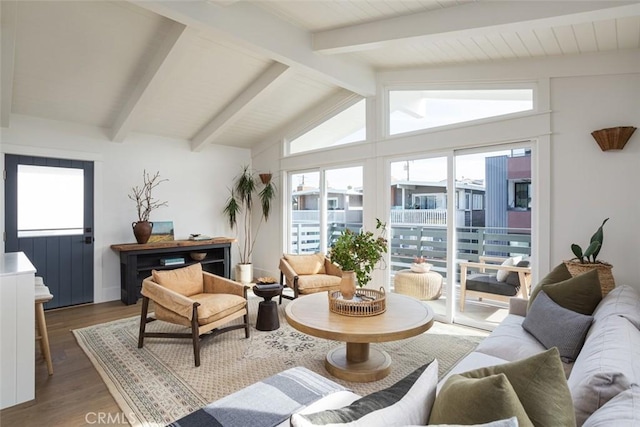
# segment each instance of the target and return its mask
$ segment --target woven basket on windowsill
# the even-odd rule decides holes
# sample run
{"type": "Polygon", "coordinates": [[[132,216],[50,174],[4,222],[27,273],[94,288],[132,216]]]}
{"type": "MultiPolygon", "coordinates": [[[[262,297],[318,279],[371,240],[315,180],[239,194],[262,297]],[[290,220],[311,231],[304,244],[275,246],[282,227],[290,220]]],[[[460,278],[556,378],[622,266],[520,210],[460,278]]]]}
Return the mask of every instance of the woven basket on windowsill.
{"type": "Polygon", "coordinates": [[[572,276],[576,276],[587,272],[594,269],[598,270],[598,275],[603,297],[609,293],[615,286],[612,270],[612,265],[605,263],[597,262],[599,263],[581,263],[578,261],[570,260],[564,262],[572,276]]]}

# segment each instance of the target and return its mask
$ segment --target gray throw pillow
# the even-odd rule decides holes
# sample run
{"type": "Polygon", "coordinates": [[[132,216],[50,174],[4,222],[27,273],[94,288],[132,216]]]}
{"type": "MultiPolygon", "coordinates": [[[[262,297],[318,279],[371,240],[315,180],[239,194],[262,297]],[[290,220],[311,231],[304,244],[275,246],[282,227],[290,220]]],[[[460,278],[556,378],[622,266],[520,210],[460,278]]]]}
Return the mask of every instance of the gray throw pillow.
{"type": "Polygon", "coordinates": [[[592,316],[584,315],[565,308],[554,302],[545,292],[541,291],[531,306],[521,326],[532,335],[547,348],[557,347],[562,360],[567,363],[574,361],[582,348],[586,335],[593,320],[592,316]]]}

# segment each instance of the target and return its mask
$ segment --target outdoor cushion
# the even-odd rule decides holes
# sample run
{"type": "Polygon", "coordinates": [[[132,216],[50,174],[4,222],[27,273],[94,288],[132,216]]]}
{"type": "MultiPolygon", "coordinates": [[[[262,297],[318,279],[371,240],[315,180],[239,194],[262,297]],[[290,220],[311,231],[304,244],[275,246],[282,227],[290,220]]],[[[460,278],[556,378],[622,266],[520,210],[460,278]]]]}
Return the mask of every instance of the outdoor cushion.
{"type": "MultiPolygon", "coordinates": [[[[518,288],[519,289],[520,284],[519,273],[511,271],[508,275],[505,281],[505,283],[518,288]]],[[[516,264],[516,267],[530,267],[531,263],[530,259],[524,259],[522,260],[516,264]]]]}
{"type": "Polygon", "coordinates": [[[514,296],[518,293],[520,286],[515,287],[505,282],[498,281],[495,274],[478,273],[467,276],[466,285],[466,289],[476,291],[501,295],[508,296],[514,296]]]}
{"type": "Polygon", "coordinates": [[[202,267],[200,263],[196,263],[187,267],[184,267],[171,270],[161,271],[152,270],[153,281],[160,285],[185,296],[190,296],[204,292],[203,291],[203,284],[202,267]]]}
{"type": "Polygon", "coordinates": [[[284,257],[291,267],[296,273],[298,276],[303,275],[325,274],[325,255],[322,253],[316,253],[314,254],[306,254],[302,255],[294,254],[285,254],[284,257]]]}
{"type": "MultiPolygon", "coordinates": [[[[523,256],[516,256],[514,257],[510,257],[504,260],[501,265],[504,266],[514,266],[521,261],[522,257],[523,256]]],[[[500,282],[505,282],[508,276],[509,272],[508,270],[498,270],[496,274],[496,279],[500,282]]]]}

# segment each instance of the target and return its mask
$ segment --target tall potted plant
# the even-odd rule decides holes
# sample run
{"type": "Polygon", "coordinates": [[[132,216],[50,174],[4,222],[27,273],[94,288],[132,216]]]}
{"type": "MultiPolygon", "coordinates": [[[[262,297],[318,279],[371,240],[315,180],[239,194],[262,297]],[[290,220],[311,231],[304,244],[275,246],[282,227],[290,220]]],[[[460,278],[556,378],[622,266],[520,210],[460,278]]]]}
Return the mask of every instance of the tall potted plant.
{"type": "Polygon", "coordinates": [[[380,230],[377,238],[372,231],[362,231],[356,233],[348,229],[344,230],[335,242],[330,250],[329,257],[331,261],[339,265],[343,271],[343,279],[340,289],[343,298],[347,299],[351,299],[355,293],[355,289],[356,281],[358,286],[363,287],[371,280],[371,274],[376,265],[382,260],[383,254],[387,252],[387,241],[384,235],[386,227],[379,219],[376,219],[376,229],[380,230]]]}
{"type": "Polygon", "coordinates": [[[251,261],[251,257],[259,230],[262,223],[268,221],[271,210],[271,204],[276,195],[276,190],[270,173],[256,175],[247,164],[236,178],[230,191],[230,195],[225,206],[224,211],[231,229],[243,228],[243,236],[238,242],[239,262],[236,268],[236,280],[245,283],[250,283],[253,278],[253,271],[251,261]],[[256,200],[260,208],[260,219],[254,232],[252,228],[252,214],[256,200]]]}
{"type": "Polygon", "coordinates": [[[588,245],[583,252],[582,247],[574,243],[570,246],[575,258],[564,262],[567,268],[572,275],[578,275],[593,269],[597,270],[600,283],[603,295],[609,292],[615,286],[612,271],[612,265],[597,259],[604,240],[603,227],[610,218],[606,218],[601,225],[592,236],[588,245]]]}
{"type": "Polygon", "coordinates": [[[149,239],[152,232],[153,224],[149,219],[151,212],[157,208],[169,206],[166,201],[160,201],[152,197],[152,190],[163,182],[168,181],[168,179],[160,179],[160,173],[156,172],[152,177],[146,170],[143,170],[143,183],[142,187],[136,186],[132,187],[131,192],[128,197],[136,203],[138,221],[132,223],[133,232],[137,242],[144,245],[149,239]]]}

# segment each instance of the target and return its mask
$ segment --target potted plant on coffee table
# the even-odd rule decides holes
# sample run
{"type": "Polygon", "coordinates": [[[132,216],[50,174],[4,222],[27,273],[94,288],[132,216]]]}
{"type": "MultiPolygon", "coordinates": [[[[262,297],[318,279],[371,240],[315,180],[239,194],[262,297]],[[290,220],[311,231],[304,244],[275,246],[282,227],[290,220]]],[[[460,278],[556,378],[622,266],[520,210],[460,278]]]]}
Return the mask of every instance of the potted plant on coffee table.
{"type": "Polygon", "coordinates": [[[584,251],[580,246],[574,243],[570,246],[575,258],[564,262],[567,268],[572,275],[576,275],[581,274],[593,269],[597,269],[603,296],[607,294],[615,285],[612,273],[612,265],[596,259],[602,247],[604,238],[603,233],[603,227],[610,218],[606,218],[601,225],[592,236],[588,245],[584,251]]]}
{"type": "Polygon", "coordinates": [[[371,274],[376,265],[383,259],[383,253],[387,253],[387,241],[384,235],[386,225],[382,223],[379,219],[376,219],[377,224],[375,229],[380,230],[377,238],[372,231],[361,231],[356,233],[348,229],[343,230],[341,234],[335,242],[330,250],[329,257],[332,262],[340,266],[343,272],[343,279],[341,283],[340,291],[344,299],[351,299],[355,293],[356,289],[356,284],[360,287],[365,286],[371,279],[371,274]]]}
{"type": "Polygon", "coordinates": [[[242,226],[243,234],[238,241],[239,261],[236,267],[236,280],[246,284],[253,281],[253,270],[251,262],[251,257],[259,230],[262,223],[268,221],[272,202],[277,194],[270,172],[256,175],[247,164],[236,178],[230,191],[230,195],[225,206],[224,211],[231,229],[237,229],[242,226]],[[260,219],[254,231],[252,227],[252,213],[257,201],[260,208],[260,219]]]}

